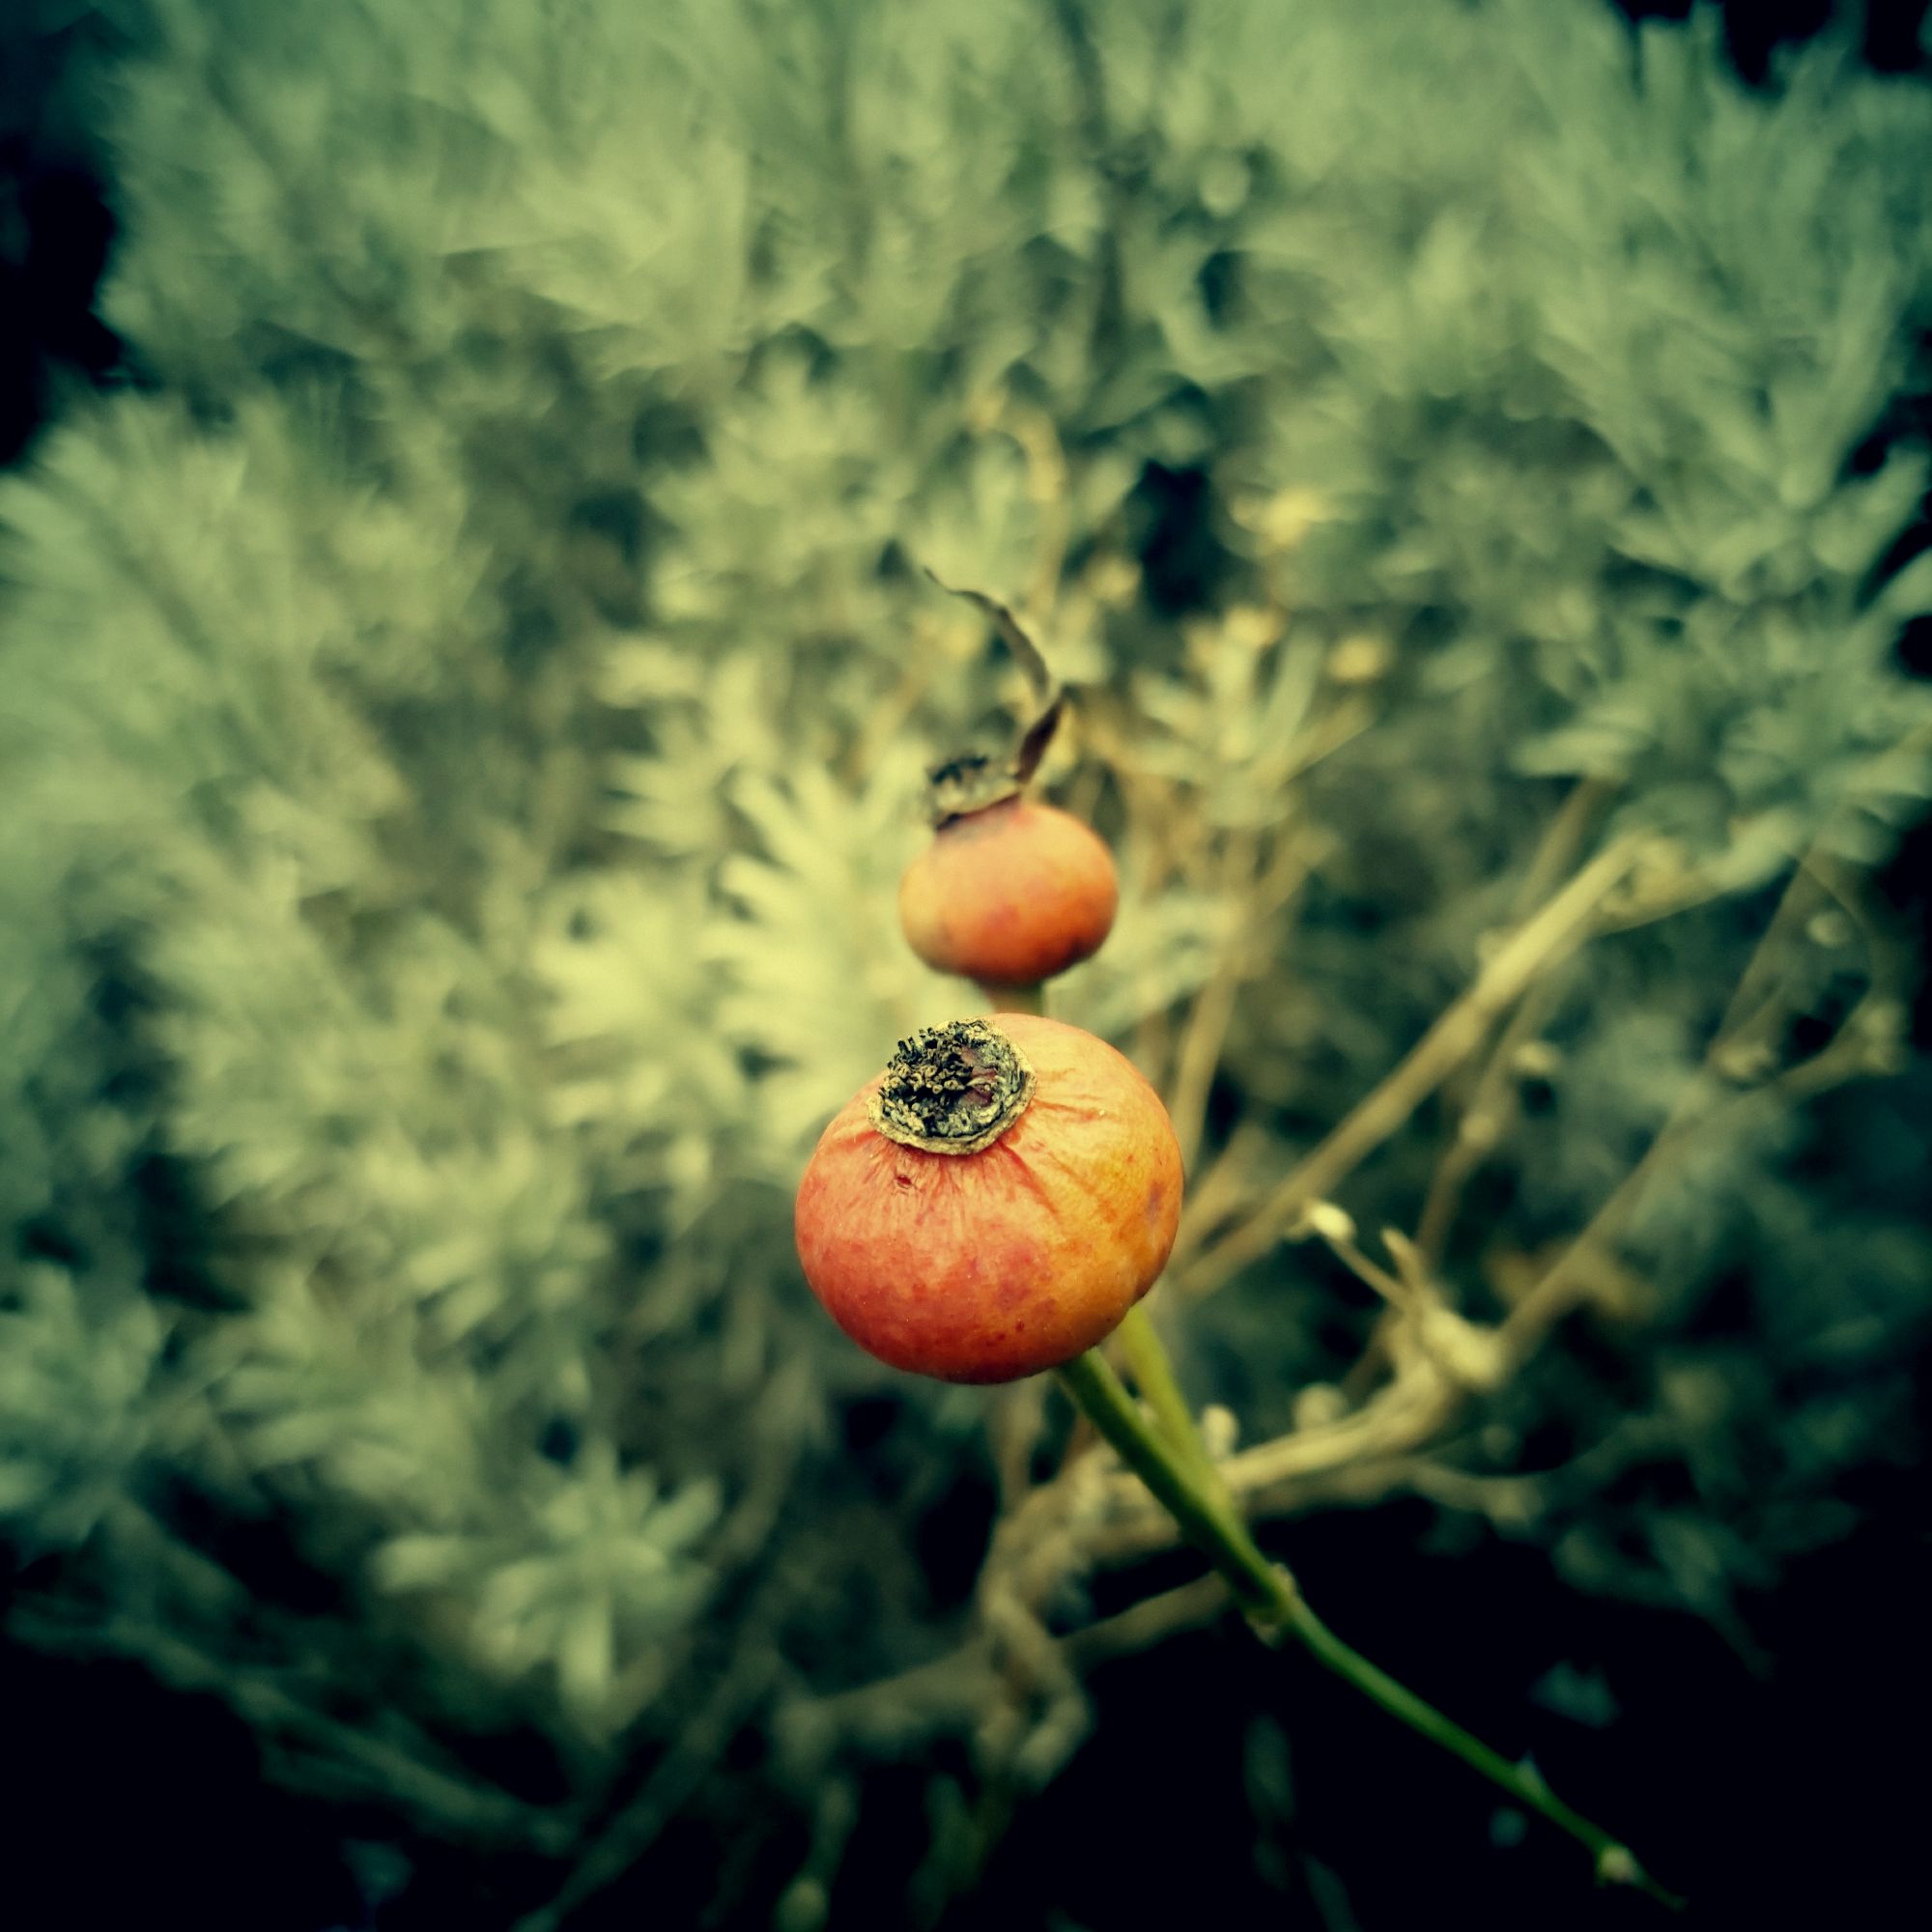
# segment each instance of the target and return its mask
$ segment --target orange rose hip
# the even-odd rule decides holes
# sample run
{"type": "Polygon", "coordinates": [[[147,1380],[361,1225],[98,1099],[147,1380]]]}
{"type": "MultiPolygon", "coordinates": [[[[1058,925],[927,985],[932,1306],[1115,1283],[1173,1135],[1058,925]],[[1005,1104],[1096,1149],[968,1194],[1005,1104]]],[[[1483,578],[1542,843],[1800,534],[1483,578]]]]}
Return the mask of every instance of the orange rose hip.
{"type": "Polygon", "coordinates": [[[1007,1014],[925,1030],[900,1044],[885,1073],[855,1096],[825,1130],[802,1179],[794,1213],[798,1251],[811,1290],[850,1339],[892,1366],[955,1382],[1004,1382],[1057,1367],[1104,1339],[1158,1277],[1174,1243],[1184,1185],[1179,1146],[1162,1103],[1137,1070],[1110,1045],[1076,1028],[1039,1016],[1007,1014]]]}
{"type": "Polygon", "coordinates": [[[946,820],[901,877],[898,899],[901,927],[910,946],[929,966],[993,986],[1030,985],[1052,977],[1094,953],[1111,929],[1118,904],[1118,880],[1111,853],[1092,829],[1070,814],[1021,795],[946,820]]]}

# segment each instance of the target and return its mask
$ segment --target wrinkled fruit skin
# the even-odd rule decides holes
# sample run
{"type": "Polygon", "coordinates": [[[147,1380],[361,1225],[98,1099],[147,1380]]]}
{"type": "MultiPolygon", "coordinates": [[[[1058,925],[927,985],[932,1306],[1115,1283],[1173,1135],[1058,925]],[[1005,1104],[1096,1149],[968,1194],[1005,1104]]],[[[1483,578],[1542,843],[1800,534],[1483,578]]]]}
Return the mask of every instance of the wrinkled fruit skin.
{"type": "Polygon", "coordinates": [[[902,930],[915,952],[930,966],[994,986],[1030,985],[1052,977],[1094,953],[1111,929],[1118,903],[1118,881],[1111,854],[1092,829],[1065,811],[1017,796],[948,822],[903,873],[898,899],[902,930]]]}
{"type": "Polygon", "coordinates": [[[954,1382],[1000,1383],[1053,1369],[1104,1339],[1158,1277],[1174,1243],[1182,1199],[1182,1159],[1165,1107],[1139,1072],[1114,1048],[1079,1029],[1042,1017],[1001,1013],[995,1023],[1032,1065],[1037,1082],[1032,1100],[997,1142],[976,1154],[934,1153],[899,1144],[879,1133],[867,1115],[874,1080],[829,1124],[809,1164],[796,1200],[795,1232],[804,1271],[815,1294],[850,1339],[891,1366],[954,1382]]]}

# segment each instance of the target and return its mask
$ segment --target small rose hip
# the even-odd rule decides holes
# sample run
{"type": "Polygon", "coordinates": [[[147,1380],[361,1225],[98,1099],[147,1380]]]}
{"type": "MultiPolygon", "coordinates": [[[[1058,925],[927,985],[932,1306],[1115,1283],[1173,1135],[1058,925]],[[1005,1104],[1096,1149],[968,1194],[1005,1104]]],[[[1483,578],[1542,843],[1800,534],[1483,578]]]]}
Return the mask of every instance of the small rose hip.
{"type": "Polygon", "coordinates": [[[1045,980],[1092,955],[1109,935],[1118,904],[1118,881],[1111,854],[1091,828],[1064,810],[1023,796],[1013,796],[945,821],[904,872],[897,895],[901,927],[910,947],[927,965],[995,987],[1028,985],[1045,980]]]}

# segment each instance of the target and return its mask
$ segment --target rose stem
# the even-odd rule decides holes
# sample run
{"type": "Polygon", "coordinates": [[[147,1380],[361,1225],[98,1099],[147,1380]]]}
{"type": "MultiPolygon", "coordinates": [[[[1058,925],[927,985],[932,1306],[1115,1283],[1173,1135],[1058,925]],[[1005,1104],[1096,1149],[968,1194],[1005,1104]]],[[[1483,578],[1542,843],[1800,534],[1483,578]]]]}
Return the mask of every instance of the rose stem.
{"type": "Polygon", "coordinates": [[[1146,1420],[1115,1372],[1095,1349],[1076,1357],[1057,1372],[1073,1401],[1223,1577],[1251,1622],[1265,1638],[1289,1631],[1322,1663],[1394,1717],[1460,1758],[1509,1793],[1518,1804],[1544,1816],[1593,1852],[1599,1881],[1630,1884],[1675,1910],[1684,1902],[1648,1876],[1626,1845],[1556,1798],[1534,1772],[1510,1762],[1344,1643],[1310,1610],[1291,1574],[1261,1551],[1229,1499],[1212,1492],[1183,1457],[1146,1420]]]}
{"type": "Polygon", "coordinates": [[[1047,1012],[1044,983],[999,986],[980,982],[980,989],[997,1013],[1001,1011],[1043,1015],[1047,1012]]]}
{"type": "Polygon", "coordinates": [[[1176,1378],[1169,1353],[1143,1304],[1137,1303],[1128,1311],[1116,1331],[1136,1388],[1149,1405],[1158,1425],[1211,1496],[1224,1495],[1221,1476],[1205,1445],[1191,1410],[1176,1378]]]}

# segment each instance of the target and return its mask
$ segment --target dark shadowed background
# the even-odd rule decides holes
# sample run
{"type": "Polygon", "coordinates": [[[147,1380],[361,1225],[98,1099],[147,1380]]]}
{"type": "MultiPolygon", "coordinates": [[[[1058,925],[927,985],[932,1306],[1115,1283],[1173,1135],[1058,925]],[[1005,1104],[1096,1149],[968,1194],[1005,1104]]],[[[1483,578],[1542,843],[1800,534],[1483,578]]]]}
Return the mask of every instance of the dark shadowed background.
{"type": "MultiPolygon", "coordinates": [[[[1929,1512],[1922,1469],[1890,1456],[1841,1476],[1848,1528],[1737,1596],[1729,1624],[1587,1592],[1561,1577],[1543,1548],[1472,1524],[1457,1533],[1418,1500],[1333,1510],[1267,1528],[1264,1540],[1319,1584],[1322,1614],[1361,1648],[1512,1754],[1526,1752],[1573,1804],[1616,1826],[1668,1883],[1691,1894],[1699,1926],[1900,1922],[1922,1887],[1920,1742],[1928,1726],[1929,1512]]],[[[943,1911],[945,1931],[1272,1922],[1385,1932],[1461,1918],[1496,1928],[1662,1923],[1645,1899],[1589,1891],[1571,1845],[1500,1808],[1488,1787],[1387,1723],[1296,1655],[1256,1664],[1243,1632],[1223,1623],[1097,1669],[1094,1732],[1045,1792],[1019,1804],[974,1886],[943,1911]]],[[[547,1892],[541,1859],[483,1856],[408,1833],[384,1805],[291,1793],[265,1779],[254,1731],[220,1697],[162,1686],[141,1664],[0,1648],[0,1922],[22,1930],[170,1919],[206,1929],[505,1926],[547,1892]]],[[[0,462],[30,465],[51,427],[91,393],[147,387],[148,377],[93,307],[114,243],[118,191],[74,65],[118,56],[117,29],[85,6],[31,3],[0,14],[0,462]]],[[[569,1918],[569,1928],[761,1924],[807,1850],[805,1829],[758,1814],[767,1746],[748,1727],[636,1868],[569,1918]]],[[[930,1787],[891,1763],[868,1767],[829,1901],[833,1928],[900,1923],[930,1830],[930,1787]]],[[[1179,456],[1143,471],[1134,497],[1139,561],[1154,590],[1184,610],[1215,565],[1202,473],[1179,456]]],[[[969,1437],[947,1477],[926,1483],[917,1548],[939,1617],[967,1604],[994,1516],[991,1464],[969,1437]]],[[[838,1406],[849,1481],[899,1493],[913,1485],[905,1415],[894,1390],[857,1387],[838,1406]]],[[[1776,53],[1828,27],[1827,0],[1734,0],[1721,11],[1731,59],[1753,87],[1776,86],[1776,53]]],[[[1878,880],[1903,929],[1923,938],[1932,902],[1932,827],[1911,826],[1878,880]]],[[[1859,30],[1866,65],[1924,86],[1919,4],[1869,7],[1859,30]]],[[[1873,426],[1868,461],[1932,434],[1932,357],[1922,340],[1916,381],[1873,426]]],[[[285,1599],[325,1588],[266,1523],[254,1547],[226,1546],[235,1567],[285,1599]]],[[[29,1551],[0,1565],[0,1604],[42,1588],[65,1557],[29,1551]]],[[[1899,1439],[1926,1440],[1927,1332],[1921,1321],[1905,1342],[1918,1402],[1899,1439]]],[[[1121,1604],[1191,1574],[1172,1556],[1107,1582],[1121,1604]]],[[[552,1758],[510,1743],[497,1775],[533,1791],[557,1775],[552,1758]]],[[[1864,1132],[1859,1089],[1823,1099],[1821,1138],[1864,1132]]],[[[1900,633],[1897,657],[1915,678],[1932,677],[1932,642],[1922,617],[1900,633]]],[[[1674,1475],[1639,1463],[1617,1479],[1649,1504],[1674,1475]]],[[[1915,1048],[1932,1051],[1932,1002],[1920,980],[1911,1026],[1915,1048]]],[[[1698,1318],[1715,1333],[1743,1317],[1714,1293],[1698,1318]]],[[[169,1177],[155,1169],[146,1211],[167,1225],[169,1177]]],[[[1923,512],[1889,565],[1932,545],[1923,512]]],[[[1625,13],[1681,20],[1689,6],[1648,5],[1625,13]]]]}

